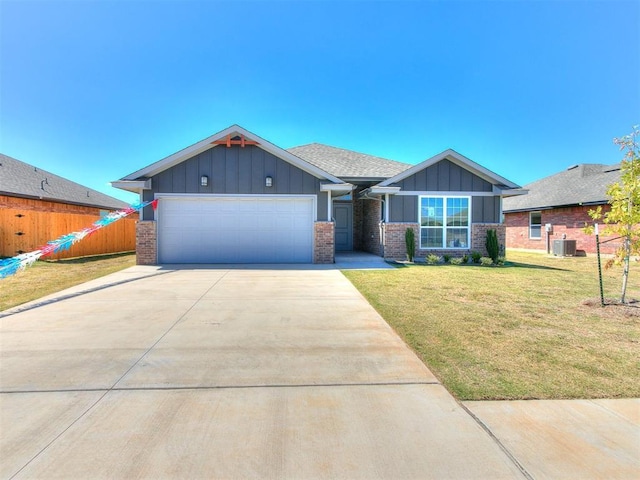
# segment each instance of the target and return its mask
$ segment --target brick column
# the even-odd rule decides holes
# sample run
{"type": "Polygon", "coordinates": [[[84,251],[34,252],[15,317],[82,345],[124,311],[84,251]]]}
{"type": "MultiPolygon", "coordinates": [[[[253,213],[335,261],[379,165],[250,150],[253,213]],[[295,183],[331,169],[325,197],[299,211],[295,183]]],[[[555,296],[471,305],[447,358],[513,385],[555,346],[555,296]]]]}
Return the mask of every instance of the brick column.
{"type": "Polygon", "coordinates": [[[402,260],[407,260],[407,255],[405,239],[405,233],[407,228],[411,228],[414,230],[416,247],[416,257],[418,253],[419,237],[419,227],[417,223],[383,223],[383,239],[384,259],[402,260]]]}
{"type": "Polygon", "coordinates": [[[377,255],[382,256],[381,227],[380,228],[381,208],[382,202],[373,200],[362,200],[363,208],[363,218],[361,226],[362,241],[361,248],[364,251],[372,253],[377,255]]]}
{"type": "Polygon", "coordinates": [[[334,263],[334,222],[319,221],[314,223],[314,264],[330,264],[334,263]]]}
{"type": "Polygon", "coordinates": [[[498,241],[500,248],[501,255],[504,255],[506,240],[506,227],[504,224],[490,223],[474,223],[471,227],[471,250],[481,252],[483,256],[488,256],[488,253],[486,249],[486,234],[487,230],[492,229],[496,230],[498,241]]]}
{"type": "Polygon", "coordinates": [[[136,224],[136,263],[139,265],[153,265],[157,264],[157,238],[156,221],[138,221],[136,224]]]}

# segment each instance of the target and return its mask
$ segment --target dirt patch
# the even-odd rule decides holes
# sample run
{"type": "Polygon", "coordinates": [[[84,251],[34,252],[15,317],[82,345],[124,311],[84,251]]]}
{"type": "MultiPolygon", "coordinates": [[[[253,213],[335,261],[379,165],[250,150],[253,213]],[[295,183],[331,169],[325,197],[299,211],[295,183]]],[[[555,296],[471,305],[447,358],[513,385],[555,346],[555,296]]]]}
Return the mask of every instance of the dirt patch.
{"type": "Polygon", "coordinates": [[[600,309],[603,317],[616,317],[620,316],[627,317],[640,317],[640,300],[634,299],[629,300],[625,303],[621,303],[619,299],[607,298],[604,299],[605,307],[601,306],[600,297],[586,299],[582,303],[582,305],[589,307],[600,309]]]}

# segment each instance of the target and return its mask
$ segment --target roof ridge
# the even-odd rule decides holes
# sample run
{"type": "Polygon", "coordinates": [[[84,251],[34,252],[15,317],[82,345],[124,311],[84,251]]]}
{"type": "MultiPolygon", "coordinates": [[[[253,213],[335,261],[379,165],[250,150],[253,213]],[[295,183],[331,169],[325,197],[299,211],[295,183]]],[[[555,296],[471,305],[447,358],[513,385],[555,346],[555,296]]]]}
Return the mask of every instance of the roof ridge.
{"type": "MultiPolygon", "coordinates": [[[[14,184],[6,184],[3,189],[6,193],[31,197],[38,196],[43,199],[45,198],[49,200],[93,206],[99,206],[113,208],[124,208],[128,203],[107,194],[34,165],[15,158],[4,153],[0,153],[0,158],[10,161],[20,168],[31,170],[40,177],[41,186],[34,187],[42,189],[44,194],[45,192],[43,185],[53,186],[47,181],[58,182],[59,191],[56,196],[34,195],[33,188],[28,182],[33,180],[33,178],[13,178],[14,184]],[[78,192],[85,192],[87,201],[78,197],[78,192]],[[75,192],[69,190],[74,188],[75,192]],[[65,193],[69,194],[67,196],[63,195],[65,193]]],[[[16,169],[8,164],[0,166],[0,169],[16,169]]]]}
{"type": "Polygon", "coordinates": [[[339,147],[318,142],[310,143],[298,146],[292,147],[288,150],[316,145],[333,149],[338,150],[349,153],[353,153],[365,156],[379,159],[383,160],[397,163],[410,166],[411,164],[404,162],[376,155],[350,149],[339,147]]]}
{"type": "Polygon", "coordinates": [[[618,180],[620,172],[612,166],[603,164],[584,163],[573,166],[536,180],[527,184],[523,188],[528,190],[528,194],[523,196],[504,198],[503,211],[507,212],[554,208],[575,205],[589,205],[606,203],[608,198],[606,192],[608,185],[618,180]]]}

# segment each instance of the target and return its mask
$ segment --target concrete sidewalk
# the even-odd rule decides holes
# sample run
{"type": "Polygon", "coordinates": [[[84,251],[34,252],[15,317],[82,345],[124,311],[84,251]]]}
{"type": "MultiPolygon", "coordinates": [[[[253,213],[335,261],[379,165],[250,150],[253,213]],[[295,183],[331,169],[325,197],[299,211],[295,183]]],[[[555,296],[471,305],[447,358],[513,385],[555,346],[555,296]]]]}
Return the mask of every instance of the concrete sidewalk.
{"type": "Polygon", "coordinates": [[[606,404],[590,416],[585,413],[593,402],[581,407],[582,417],[572,413],[574,402],[456,402],[340,272],[334,268],[285,266],[183,268],[134,267],[7,312],[0,320],[0,478],[550,478],[628,478],[638,472],[639,425],[637,400],[606,404]],[[553,455],[553,440],[568,449],[578,435],[582,441],[571,456],[553,455]],[[523,418],[532,420],[523,430],[523,418]]]}
{"type": "Polygon", "coordinates": [[[519,462],[534,479],[640,479],[640,399],[616,399],[612,400],[544,400],[465,402],[464,404],[479,420],[519,462]]]}

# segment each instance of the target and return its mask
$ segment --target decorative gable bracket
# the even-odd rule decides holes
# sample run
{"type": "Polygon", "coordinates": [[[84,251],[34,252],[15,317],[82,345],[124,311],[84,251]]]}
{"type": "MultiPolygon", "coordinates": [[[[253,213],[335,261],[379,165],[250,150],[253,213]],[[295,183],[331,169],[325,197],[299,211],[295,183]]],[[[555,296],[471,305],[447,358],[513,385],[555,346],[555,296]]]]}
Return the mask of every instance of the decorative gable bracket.
{"type": "Polygon", "coordinates": [[[240,139],[237,139],[237,136],[232,138],[230,133],[225,138],[216,140],[210,143],[213,145],[226,145],[227,148],[229,148],[233,145],[240,145],[243,149],[247,145],[260,145],[258,141],[247,140],[243,134],[240,135],[240,139]]]}

